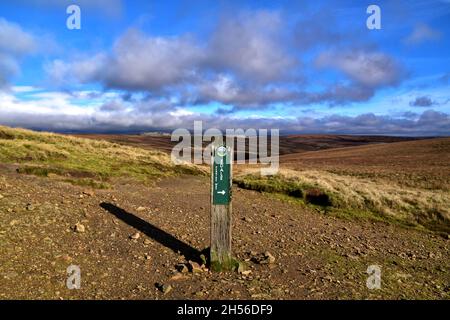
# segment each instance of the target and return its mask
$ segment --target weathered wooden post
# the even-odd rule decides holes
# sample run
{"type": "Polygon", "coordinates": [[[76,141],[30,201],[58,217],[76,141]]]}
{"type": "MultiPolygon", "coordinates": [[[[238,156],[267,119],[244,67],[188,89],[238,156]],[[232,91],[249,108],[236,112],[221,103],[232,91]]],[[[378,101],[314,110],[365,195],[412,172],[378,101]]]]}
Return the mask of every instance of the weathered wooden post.
{"type": "Polygon", "coordinates": [[[234,260],[231,253],[231,222],[232,206],[231,201],[232,173],[233,151],[230,146],[222,145],[212,145],[211,168],[211,233],[210,260],[212,271],[231,270],[234,266],[234,260]]]}

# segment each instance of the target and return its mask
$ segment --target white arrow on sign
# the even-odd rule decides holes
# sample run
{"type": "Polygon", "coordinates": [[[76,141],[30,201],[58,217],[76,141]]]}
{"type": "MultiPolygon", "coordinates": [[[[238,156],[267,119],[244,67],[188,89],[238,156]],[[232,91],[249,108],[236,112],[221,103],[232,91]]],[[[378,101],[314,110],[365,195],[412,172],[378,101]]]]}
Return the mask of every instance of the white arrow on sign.
{"type": "Polygon", "coordinates": [[[226,191],[225,193],[225,190],[223,190],[221,191],[216,192],[219,194],[225,195],[226,191]]]}

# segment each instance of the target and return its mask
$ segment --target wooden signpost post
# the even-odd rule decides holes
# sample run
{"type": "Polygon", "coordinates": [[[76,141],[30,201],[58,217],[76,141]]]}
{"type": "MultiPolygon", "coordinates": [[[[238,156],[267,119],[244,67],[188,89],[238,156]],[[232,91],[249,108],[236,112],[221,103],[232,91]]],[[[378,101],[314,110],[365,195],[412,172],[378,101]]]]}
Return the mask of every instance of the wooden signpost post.
{"type": "Polygon", "coordinates": [[[210,256],[211,269],[215,271],[230,270],[234,267],[234,260],[231,254],[231,219],[232,207],[231,200],[232,196],[231,192],[232,182],[232,163],[233,161],[232,148],[224,145],[212,146],[211,167],[211,236],[210,256]]]}

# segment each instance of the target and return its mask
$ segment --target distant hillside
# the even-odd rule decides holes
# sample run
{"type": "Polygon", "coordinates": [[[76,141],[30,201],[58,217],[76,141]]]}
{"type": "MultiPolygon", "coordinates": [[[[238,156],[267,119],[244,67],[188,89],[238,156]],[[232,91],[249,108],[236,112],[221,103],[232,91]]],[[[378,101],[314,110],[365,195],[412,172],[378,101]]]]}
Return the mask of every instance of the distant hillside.
{"type": "Polygon", "coordinates": [[[280,155],[312,151],[349,147],[372,144],[390,143],[415,140],[423,139],[421,138],[403,137],[379,136],[364,136],[342,135],[289,135],[280,137],[280,155]]]}
{"type": "Polygon", "coordinates": [[[79,134],[74,136],[82,138],[91,139],[100,139],[124,145],[128,145],[137,147],[142,148],[154,150],[158,150],[162,151],[166,153],[170,153],[173,147],[177,143],[171,141],[171,135],[157,135],[159,134],[151,135],[146,134],[140,135],[114,134],[79,134]]]}
{"type": "MultiPolygon", "coordinates": [[[[417,140],[421,138],[400,137],[378,136],[362,136],[340,135],[288,135],[284,136],[280,136],[280,155],[303,152],[329,149],[381,143],[389,143],[403,141],[417,140]]],[[[81,134],[76,136],[84,138],[97,139],[101,139],[117,143],[151,149],[157,149],[169,154],[177,142],[172,142],[169,134],[161,135],[155,134],[149,135],[145,134],[141,135],[111,134],[81,134]]]]}
{"type": "Polygon", "coordinates": [[[398,142],[393,143],[361,146],[291,154],[283,155],[280,160],[283,166],[293,169],[300,170],[307,168],[347,172],[351,174],[361,174],[369,176],[381,176],[405,183],[412,179],[414,186],[420,185],[424,187],[450,190],[450,138],[436,138],[426,140],[398,142]]]}

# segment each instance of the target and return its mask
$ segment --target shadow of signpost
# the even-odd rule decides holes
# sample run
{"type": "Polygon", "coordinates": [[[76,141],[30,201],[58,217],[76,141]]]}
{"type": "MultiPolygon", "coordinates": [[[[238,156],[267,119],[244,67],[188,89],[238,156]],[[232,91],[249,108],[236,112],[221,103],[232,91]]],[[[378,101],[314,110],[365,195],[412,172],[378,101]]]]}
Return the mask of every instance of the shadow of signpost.
{"type": "Polygon", "coordinates": [[[149,237],[175,252],[183,255],[188,260],[197,262],[201,262],[200,256],[201,252],[187,244],[179,240],[170,234],[164,231],[140,218],[110,203],[102,202],[100,206],[124,222],[145,234],[149,237]]]}

